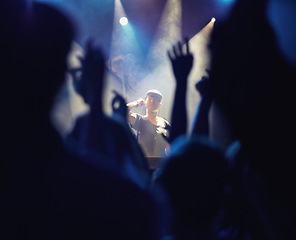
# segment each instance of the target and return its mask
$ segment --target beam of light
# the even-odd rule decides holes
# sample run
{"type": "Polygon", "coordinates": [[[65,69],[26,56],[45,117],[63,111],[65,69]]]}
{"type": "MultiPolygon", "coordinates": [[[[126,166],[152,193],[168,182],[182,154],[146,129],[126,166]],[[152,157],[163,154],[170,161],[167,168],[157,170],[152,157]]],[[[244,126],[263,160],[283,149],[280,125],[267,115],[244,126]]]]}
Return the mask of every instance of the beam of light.
{"type": "MultiPolygon", "coordinates": [[[[200,100],[200,96],[195,87],[196,82],[201,79],[201,77],[207,75],[206,69],[209,69],[210,63],[210,58],[208,46],[209,39],[214,25],[214,21],[210,20],[208,24],[199,32],[189,40],[190,50],[194,57],[194,63],[188,79],[187,100],[187,105],[188,127],[189,129],[195,114],[197,106],[200,100]]],[[[146,85],[147,83],[146,89],[152,88],[157,89],[163,93],[163,106],[159,112],[160,116],[170,120],[175,87],[175,81],[171,65],[167,56],[167,50],[171,50],[172,44],[176,43],[176,41],[181,39],[175,35],[174,38],[164,39],[160,39],[159,42],[156,42],[156,46],[161,46],[161,48],[154,48],[154,59],[158,60],[158,67],[145,79],[146,85]]],[[[175,34],[179,31],[176,31],[172,34],[175,34]]]]}
{"type": "Polygon", "coordinates": [[[151,45],[151,48],[148,57],[155,61],[162,60],[167,57],[166,52],[176,41],[181,40],[181,25],[182,13],[181,0],[168,0],[165,7],[159,24],[155,35],[154,40],[151,45]]]}
{"type": "Polygon", "coordinates": [[[126,54],[132,51],[136,51],[135,52],[139,51],[139,46],[135,36],[133,27],[131,23],[128,23],[128,19],[126,15],[125,11],[120,1],[121,0],[115,0],[114,11],[113,30],[112,34],[111,47],[110,55],[112,59],[112,57],[126,54]]]}
{"type": "Polygon", "coordinates": [[[208,76],[206,69],[210,70],[209,68],[211,59],[210,58],[210,53],[208,45],[215,21],[214,22],[212,18],[209,22],[203,29],[190,39],[189,44],[190,46],[190,50],[194,56],[194,60],[193,67],[189,76],[188,82],[187,97],[187,106],[188,124],[189,128],[195,115],[197,107],[200,101],[200,96],[195,87],[196,82],[200,80],[204,76],[208,76]]]}
{"type": "Polygon", "coordinates": [[[126,76],[129,76],[129,80],[131,80],[131,74],[130,70],[133,66],[139,56],[141,57],[141,51],[137,40],[134,31],[133,25],[129,22],[124,9],[120,0],[115,0],[114,11],[114,15],[112,36],[110,52],[109,59],[109,69],[111,74],[107,74],[104,95],[104,102],[105,100],[104,108],[105,112],[109,115],[112,111],[111,106],[112,99],[114,95],[112,90],[116,90],[120,94],[128,101],[129,101],[125,84],[127,80],[126,76]]]}
{"type": "Polygon", "coordinates": [[[173,77],[172,69],[168,60],[167,54],[167,50],[169,50],[176,41],[181,40],[181,25],[182,13],[181,0],[168,0],[165,5],[164,10],[155,35],[148,54],[148,60],[150,65],[154,67],[152,72],[142,81],[142,89],[141,93],[143,97],[146,91],[150,89],[158,89],[163,95],[162,106],[159,111],[160,116],[166,118],[164,119],[170,120],[171,114],[171,108],[173,100],[175,83],[173,77]]]}
{"type": "MultiPolygon", "coordinates": [[[[145,90],[150,88],[157,89],[163,93],[163,100],[162,107],[159,112],[160,116],[170,120],[175,87],[175,81],[171,65],[167,56],[167,50],[171,50],[172,46],[177,41],[181,40],[181,2],[177,0],[169,0],[167,4],[158,28],[157,34],[154,41],[149,54],[151,60],[158,65],[145,80],[146,85],[144,86],[145,90]]],[[[213,17],[204,28],[189,40],[190,50],[194,57],[194,64],[188,79],[187,102],[188,128],[190,127],[193,117],[195,114],[197,106],[200,100],[199,94],[195,88],[195,84],[202,76],[207,75],[206,69],[208,69],[210,64],[208,45],[209,38],[215,22],[213,17]]]]}

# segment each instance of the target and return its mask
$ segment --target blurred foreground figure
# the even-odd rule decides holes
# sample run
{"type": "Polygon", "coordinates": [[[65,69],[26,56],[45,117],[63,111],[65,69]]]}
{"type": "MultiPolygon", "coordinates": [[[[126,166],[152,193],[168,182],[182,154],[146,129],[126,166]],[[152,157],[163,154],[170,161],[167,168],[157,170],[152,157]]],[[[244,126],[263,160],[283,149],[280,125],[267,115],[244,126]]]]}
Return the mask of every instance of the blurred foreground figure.
{"type": "Polygon", "coordinates": [[[172,206],[175,213],[172,220],[173,229],[171,234],[174,235],[176,240],[203,239],[217,239],[217,223],[221,223],[220,211],[224,205],[225,199],[225,188],[228,183],[228,167],[226,159],[222,150],[217,144],[212,142],[206,136],[193,136],[188,140],[184,134],[172,142],[170,154],[160,174],[155,181],[155,188],[160,184],[166,191],[171,201],[172,206]]]}
{"type": "Polygon", "coordinates": [[[80,79],[76,81],[75,87],[78,93],[82,96],[84,100],[90,107],[90,112],[86,114],[79,116],[75,123],[74,130],[65,137],[65,144],[69,150],[84,159],[98,165],[110,168],[127,178],[131,179],[141,186],[146,186],[149,184],[148,165],[140,148],[131,132],[129,127],[126,122],[127,114],[126,104],[123,99],[116,91],[112,103],[113,114],[110,116],[105,113],[103,109],[103,98],[105,74],[106,68],[104,55],[102,51],[99,47],[95,47],[90,40],[87,44],[85,57],[82,60],[82,73],[80,79]],[[103,155],[107,157],[105,160],[97,161],[99,155],[103,155]]]}
{"type": "MultiPolygon", "coordinates": [[[[1,133],[5,142],[1,147],[0,216],[1,224],[0,238],[4,240],[9,239],[115,239],[121,238],[138,240],[143,239],[151,240],[159,239],[159,227],[158,208],[153,197],[135,184],[110,170],[85,161],[65,151],[60,137],[52,125],[50,119],[50,112],[55,94],[62,83],[66,69],[66,57],[74,36],[74,30],[68,19],[53,7],[38,3],[32,4],[28,10],[19,1],[10,1],[12,6],[8,5],[1,9],[1,18],[5,19],[6,24],[3,28],[4,36],[1,40],[5,47],[3,53],[4,64],[2,72],[7,77],[2,81],[1,94],[1,107],[4,113],[1,117],[1,133]]],[[[107,161],[105,154],[97,155],[98,161],[107,161]]]]}
{"type": "Polygon", "coordinates": [[[212,58],[210,78],[214,102],[213,106],[212,137],[216,137],[220,134],[231,135],[233,139],[239,139],[241,147],[234,159],[233,171],[234,175],[233,184],[233,197],[235,204],[230,206],[229,211],[232,232],[251,239],[287,239],[294,235],[295,199],[294,189],[295,177],[293,164],[295,157],[294,145],[295,131],[295,116],[291,110],[294,106],[294,90],[293,83],[295,79],[295,70],[284,61],[278,50],[276,40],[266,18],[265,12],[268,0],[238,0],[228,18],[224,21],[216,23],[210,43],[212,58]],[[223,133],[223,129],[230,129],[230,132],[223,133]],[[226,122],[228,126],[223,126],[220,122],[226,122]]]}

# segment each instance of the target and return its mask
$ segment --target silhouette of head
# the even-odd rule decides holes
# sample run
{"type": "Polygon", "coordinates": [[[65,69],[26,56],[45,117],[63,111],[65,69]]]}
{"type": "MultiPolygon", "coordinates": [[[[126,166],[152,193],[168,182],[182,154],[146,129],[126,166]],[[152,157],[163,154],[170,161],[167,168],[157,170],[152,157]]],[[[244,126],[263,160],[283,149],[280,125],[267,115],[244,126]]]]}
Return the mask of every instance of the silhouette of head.
{"type": "Polygon", "coordinates": [[[3,98],[9,101],[12,104],[6,106],[7,112],[19,114],[21,110],[28,114],[32,114],[33,112],[48,111],[52,103],[53,98],[58,89],[63,82],[66,68],[66,59],[74,34],[74,30],[72,25],[68,18],[55,8],[45,4],[39,3],[32,3],[31,7],[24,10],[22,14],[23,22],[17,22],[17,34],[10,39],[11,53],[9,57],[12,60],[6,62],[9,73],[5,86],[6,90],[3,98]],[[11,109],[11,105],[13,106],[17,105],[20,106],[18,111],[11,109]]]}
{"type": "Polygon", "coordinates": [[[170,155],[165,166],[162,174],[160,175],[159,180],[167,191],[169,196],[176,211],[177,217],[186,224],[194,228],[199,227],[213,217],[213,216],[222,203],[224,194],[224,188],[227,182],[227,162],[221,149],[214,143],[210,142],[207,138],[194,136],[188,141],[185,136],[181,136],[172,143],[171,148],[170,155]]]}

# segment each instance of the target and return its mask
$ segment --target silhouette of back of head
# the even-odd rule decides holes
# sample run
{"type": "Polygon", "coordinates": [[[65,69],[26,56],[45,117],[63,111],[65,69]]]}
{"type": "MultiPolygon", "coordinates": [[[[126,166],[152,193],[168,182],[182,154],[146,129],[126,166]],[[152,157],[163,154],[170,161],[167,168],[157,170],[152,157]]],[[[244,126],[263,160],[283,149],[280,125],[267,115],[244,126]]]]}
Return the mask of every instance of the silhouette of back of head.
{"type": "Polygon", "coordinates": [[[224,197],[224,188],[227,183],[227,162],[221,149],[214,143],[209,141],[206,137],[194,136],[188,141],[183,136],[178,138],[172,143],[170,155],[167,163],[164,167],[163,172],[160,176],[157,181],[161,183],[171,199],[172,205],[176,212],[177,220],[181,225],[185,226],[192,231],[198,231],[204,228],[210,224],[219,209],[222,205],[224,197]]]}
{"type": "Polygon", "coordinates": [[[12,25],[16,34],[10,36],[10,52],[7,53],[9,61],[6,62],[9,74],[7,75],[5,85],[6,90],[3,98],[9,100],[12,106],[17,105],[21,107],[16,111],[8,106],[6,110],[12,114],[16,114],[20,111],[27,114],[40,111],[49,110],[54,95],[63,81],[66,68],[66,58],[70,48],[70,44],[74,36],[74,30],[71,23],[61,12],[50,6],[40,3],[33,3],[30,7],[24,8],[21,17],[22,21],[16,21],[10,16],[11,21],[17,25],[12,25]]]}
{"type": "MultiPolygon", "coordinates": [[[[276,150],[279,150],[280,142],[273,140],[287,138],[287,134],[295,124],[293,124],[291,111],[292,103],[292,80],[295,75],[295,70],[286,64],[281,56],[277,47],[275,36],[269,24],[265,14],[267,1],[251,1],[241,0],[236,2],[228,18],[223,21],[217,21],[211,39],[210,47],[212,56],[211,71],[211,80],[214,98],[218,106],[222,109],[230,123],[236,136],[242,143],[244,148],[255,166],[263,170],[272,163],[266,155],[273,148],[273,157],[276,150]],[[262,160],[257,161],[258,158],[262,160]]],[[[280,150],[277,156],[281,156],[280,150]]]]}

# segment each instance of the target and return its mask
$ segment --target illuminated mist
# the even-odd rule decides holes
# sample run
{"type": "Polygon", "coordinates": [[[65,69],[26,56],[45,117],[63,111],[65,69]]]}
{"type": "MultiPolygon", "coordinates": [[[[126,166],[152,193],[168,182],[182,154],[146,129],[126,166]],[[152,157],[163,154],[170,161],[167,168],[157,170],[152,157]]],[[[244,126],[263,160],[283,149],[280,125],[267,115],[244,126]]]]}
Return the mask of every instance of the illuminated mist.
{"type": "MultiPolygon", "coordinates": [[[[84,54],[83,50],[84,44],[93,31],[93,38],[96,44],[101,46],[107,58],[107,71],[105,80],[104,103],[104,109],[107,114],[111,114],[111,102],[114,95],[113,90],[117,91],[125,98],[127,102],[133,101],[139,98],[145,98],[146,92],[150,89],[158,89],[163,95],[163,100],[159,115],[170,121],[175,87],[175,82],[170,63],[166,52],[170,50],[175,43],[182,40],[182,7],[181,0],[167,0],[147,54],[145,57],[139,43],[138,32],[142,30],[135,27],[131,21],[125,26],[120,25],[119,20],[122,17],[127,17],[120,0],[112,1],[105,0],[99,3],[89,0],[88,3],[77,2],[75,6],[70,6],[61,1],[45,1],[58,5],[61,9],[65,8],[69,12],[76,17],[73,21],[79,22],[77,40],[73,43],[73,47],[68,59],[69,69],[81,67],[77,57],[84,54]],[[94,23],[87,25],[85,20],[86,14],[75,14],[80,10],[89,8],[92,4],[94,7],[88,10],[88,22],[92,22],[92,18],[96,15],[95,10],[98,10],[105,3],[104,16],[109,15],[104,21],[100,22],[96,19],[94,23]],[[96,36],[95,28],[100,28],[96,30],[101,34],[96,36]]],[[[191,52],[194,54],[194,65],[189,80],[187,95],[188,127],[190,125],[199,101],[199,95],[195,88],[195,83],[208,73],[204,70],[208,68],[210,60],[207,45],[211,31],[214,23],[210,21],[213,16],[211,16],[206,26],[189,40],[191,52]]],[[[53,112],[53,120],[60,133],[64,135],[71,131],[77,117],[88,112],[90,108],[75,91],[73,85],[73,75],[67,74],[65,83],[57,97],[53,112]]],[[[145,111],[144,107],[134,110],[143,114],[145,111]]]]}

